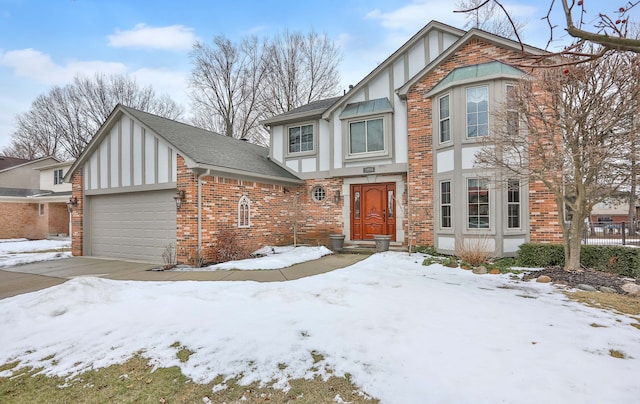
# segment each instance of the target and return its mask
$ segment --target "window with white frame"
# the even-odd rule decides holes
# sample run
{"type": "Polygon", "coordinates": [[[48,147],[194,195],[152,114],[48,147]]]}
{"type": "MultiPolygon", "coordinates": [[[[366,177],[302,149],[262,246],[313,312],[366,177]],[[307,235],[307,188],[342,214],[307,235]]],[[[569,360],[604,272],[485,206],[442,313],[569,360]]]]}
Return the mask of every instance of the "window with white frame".
{"type": "Polygon", "coordinates": [[[508,84],[506,87],[506,114],[507,133],[511,135],[512,134],[514,135],[518,133],[519,129],[520,117],[518,112],[516,108],[515,91],[515,86],[512,84],[508,84]]]}
{"type": "Polygon", "coordinates": [[[45,205],[43,203],[39,203],[41,204],[38,204],[39,214],[39,216],[44,216],[45,212],[45,205]]]}
{"type": "Polygon", "coordinates": [[[440,184],[440,222],[441,228],[452,228],[452,209],[451,186],[451,181],[442,181],[440,184]]]}
{"type": "Polygon", "coordinates": [[[439,98],[439,135],[440,143],[447,142],[451,140],[450,126],[450,99],[449,95],[446,95],[439,98]]]}
{"type": "Polygon", "coordinates": [[[58,185],[63,183],[63,170],[61,169],[56,169],[58,170],[54,170],[54,185],[58,185]]]}
{"type": "Polygon", "coordinates": [[[238,203],[238,228],[246,228],[250,227],[250,199],[246,196],[242,196],[238,203]]]}
{"type": "Polygon", "coordinates": [[[466,93],[467,121],[467,138],[473,138],[485,136],[488,134],[488,86],[482,86],[478,87],[467,88],[466,93]]]}
{"type": "Polygon", "coordinates": [[[507,189],[507,227],[511,229],[521,227],[520,221],[521,216],[520,211],[521,211],[520,192],[520,184],[519,180],[508,180],[507,189]]]}
{"type": "Polygon", "coordinates": [[[487,229],[490,227],[489,192],[489,183],[487,179],[483,178],[469,178],[467,181],[467,204],[468,226],[469,229],[487,229]]]}
{"type": "Polygon", "coordinates": [[[373,118],[373,119],[351,122],[349,124],[349,153],[354,154],[375,152],[384,151],[385,147],[384,138],[384,122],[383,118],[373,118]]]}
{"type": "Polygon", "coordinates": [[[314,146],[313,131],[313,127],[312,123],[307,125],[295,126],[288,128],[289,144],[289,153],[297,153],[302,152],[313,151],[314,146]]]}

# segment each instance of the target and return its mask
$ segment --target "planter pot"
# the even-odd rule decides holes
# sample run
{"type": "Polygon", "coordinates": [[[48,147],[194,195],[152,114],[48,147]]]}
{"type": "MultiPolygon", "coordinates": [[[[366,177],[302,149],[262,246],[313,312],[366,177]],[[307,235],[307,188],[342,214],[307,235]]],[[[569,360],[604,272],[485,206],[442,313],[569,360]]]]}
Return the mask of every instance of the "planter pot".
{"type": "Polygon", "coordinates": [[[339,234],[329,234],[330,244],[331,251],[338,252],[342,250],[345,237],[345,235],[339,234]]]}
{"type": "Polygon", "coordinates": [[[374,238],[376,246],[376,252],[381,252],[388,251],[389,249],[390,242],[392,237],[391,235],[374,235],[374,238]]]}

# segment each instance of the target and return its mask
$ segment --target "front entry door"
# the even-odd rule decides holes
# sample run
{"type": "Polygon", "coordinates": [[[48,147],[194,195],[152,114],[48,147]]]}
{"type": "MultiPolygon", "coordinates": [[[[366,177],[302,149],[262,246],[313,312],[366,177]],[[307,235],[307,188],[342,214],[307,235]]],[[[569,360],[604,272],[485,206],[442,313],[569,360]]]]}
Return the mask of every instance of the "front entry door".
{"type": "Polygon", "coordinates": [[[351,186],[351,227],[352,231],[351,240],[372,240],[374,235],[391,235],[393,240],[395,240],[395,183],[383,183],[381,184],[360,184],[351,186]]]}

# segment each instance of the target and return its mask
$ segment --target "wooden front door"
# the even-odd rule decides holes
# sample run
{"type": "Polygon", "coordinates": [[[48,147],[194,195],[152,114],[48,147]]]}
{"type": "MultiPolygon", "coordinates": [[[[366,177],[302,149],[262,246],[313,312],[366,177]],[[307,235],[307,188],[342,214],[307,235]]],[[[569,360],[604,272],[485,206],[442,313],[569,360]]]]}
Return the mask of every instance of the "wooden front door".
{"type": "Polygon", "coordinates": [[[351,186],[351,240],[372,240],[374,235],[392,235],[392,240],[395,240],[395,183],[383,183],[379,184],[360,184],[351,186]]]}

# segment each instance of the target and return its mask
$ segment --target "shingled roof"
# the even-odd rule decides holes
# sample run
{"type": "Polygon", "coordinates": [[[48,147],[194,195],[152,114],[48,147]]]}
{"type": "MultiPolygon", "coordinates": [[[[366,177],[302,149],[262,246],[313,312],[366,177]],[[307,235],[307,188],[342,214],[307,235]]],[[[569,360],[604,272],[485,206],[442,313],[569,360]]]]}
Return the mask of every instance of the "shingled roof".
{"type": "Polygon", "coordinates": [[[223,135],[177,121],[162,117],[118,104],[99,132],[71,169],[70,174],[80,166],[83,161],[100,142],[100,134],[108,132],[109,122],[117,120],[118,114],[125,113],[129,115],[151,130],[170,144],[188,161],[192,162],[190,169],[197,167],[231,173],[240,176],[254,177],[294,183],[303,182],[298,177],[268,158],[269,152],[267,148],[223,135]]]}
{"type": "Polygon", "coordinates": [[[262,124],[269,124],[286,121],[292,119],[296,119],[302,117],[311,117],[316,115],[321,116],[323,112],[343,97],[339,96],[330,98],[314,101],[268,119],[261,121],[262,124]]]}

